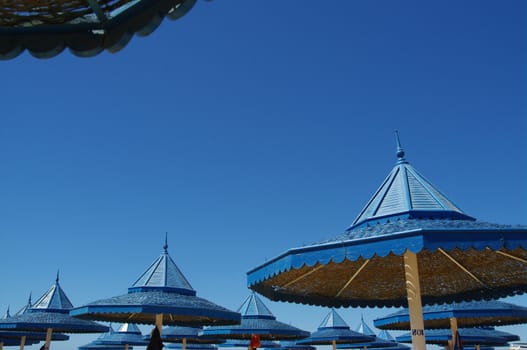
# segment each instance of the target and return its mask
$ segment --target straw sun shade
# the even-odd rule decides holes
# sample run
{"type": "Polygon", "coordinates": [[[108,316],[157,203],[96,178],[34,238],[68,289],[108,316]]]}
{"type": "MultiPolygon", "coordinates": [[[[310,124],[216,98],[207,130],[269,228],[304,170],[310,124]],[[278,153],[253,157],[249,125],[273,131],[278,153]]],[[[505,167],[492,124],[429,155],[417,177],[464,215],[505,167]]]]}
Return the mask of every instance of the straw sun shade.
{"type": "Polygon", "coordinates": [[[337,307],[393,307],[408,306],[410,313],[410,325],[413,336],[413,349],[425,350],[425,338],[421,304],[490,299],[522,294],[527,291],[527,227],[495,224],[479,222],[465,213],[436,188],[406,161],[402,148],[397,138],[397,163],[386,179],[349,228],[339,237],[317,244],[300,248],[294,248],[248,272],[248,287],[274,300],[337,307]]]}
{"type": "Polygon", "coordinates": [[[194,5],[197,0],[3,0],[0,4],[0,59],[12,59],[27,49],[34,56],[38,58],[47,58],[55,56],[68,47],[75,56],[86,57],[93,56],[105,50],[116,52],[122,49],[135,34],[143,36],[148,35],[157,28],[164,18],[177,19],[186,14],[194,5]]]}

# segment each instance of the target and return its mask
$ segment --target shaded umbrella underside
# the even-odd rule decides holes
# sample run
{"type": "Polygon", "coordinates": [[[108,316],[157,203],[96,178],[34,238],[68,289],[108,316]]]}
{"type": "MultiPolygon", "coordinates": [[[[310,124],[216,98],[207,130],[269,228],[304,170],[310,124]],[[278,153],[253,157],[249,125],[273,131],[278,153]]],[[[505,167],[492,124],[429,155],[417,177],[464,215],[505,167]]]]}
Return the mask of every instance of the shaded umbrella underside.
{"type": "Polygon", "coordinates": [[[227,339],[250,339],[252,334],[258,334],[262,340],[292,340],[305,338],[309,336],[309,332],[301,330],[295,327],[273,319],[257,318],[242,318],[240,325],[234,325],[222,327],[212,327],[206,328],[203,332],[203,336],[208,337],[213,337],[227,339]]]}
{"type": "MultiPolygon", "coordinates": [[[[464,346],[465,345],[480,345],[503,346],[507,345],[507,339],[498,336],[493,333],[493,331],[489,331],[482,329],[475,328],[473,329],[459,329],[460,338],[464,346]]],[[[452,341],[452,334],[450,330],[444,329],[446,330],[435,330],[425,331],[425,335],[426,343],[429,344],[446,345],[450,339],[452,341]]],[[[412,342],[410,334],[405,334],[396,338],[398,342],[408,343],[412,342]]]]}
{"type": "Polygon", "coordinates": [[[15,316],[7,319],[0,320],[0,329],[3,330],[29,331],[34,332],[38,332],[45,331],[50,328],[55,332],[64,333],[94,333],[107,332],[109,328],[106,326],[90,321],[77,319],[66,314],[50,312],[30,312],[19,316],[15,316]]]}
{"type": "Polygon", "coordinates": [[[326,345],[331,344],[334,342],[338,344],[345,344],[361,342],[367,342],[371,341],[375,339],[375,337],[356,332],[348,329],[327,328],[329,329],[320,329],[312,333],[310,337],[298,341],[297,344],[316,345],[326,345]]]}
{"type": "MultiPolygon", "coordinates": [[[[253,282],[249,287],[272,300],[336,307],[378,307],[407,306],[407,299],[403,256],[390,253],[383,257],[374,254],[370,259],[360,257],[352,261],[342,257],[332,257],[331,253],[321,252],[319,260],[313,258],[314,264],[304,264],[297,268],[296,258],[293,253],[280,269],[263,280],[253,282]]],[[[494,299],[521,294],[527,292],[527,250],[520,247],[512,250],[502,249],[498,252],[488,249],[479,250],[470,248],[466,250],[456,248],[443,253],[438,250],[422,250],[417,253],[422,302],[424,305],[447,302],[458,302],[471,300],[494,299]]],[[[361,247],[351,247],[350,252],[354,249],[356,255],[361,247]]],[[[301,261],[308,260],[300,256],[301,261]]],[[[341,248],[339,253],[347,249],[341,248]]]]}
{"type": "Polygon", "coordinates": [[[234,312],[199,297],[167,292],[136,292],[94,302],[72,310],[70,314],[77,318],[119,323],[155,324],[156,314],[163,314],[163,325],[197,326],[210,325],[236,324],[240,322],[240,315],[234,312]]]}
{"type": "MultiPolygon", "coordinates": [[[[42,341],[46,339],[47,333],[43,332],[39,332],[17,331],[0,331],[0,339],[18,339],[20,340],[22,336],[26,336],[26,341],[31,340],[42,341]]],[[[51,339],[53,341],[64,341],[69,340],[69,336],[65,334],[53,333],[51,339]]]]}
{"type": "Polygon", "coordinates": [[[0,59],[10,59],[16,57],[26,49],[34,56],[40,58],[47,58],[55,56],[68,47],[73,54],[82,57],[93,56],[105,50],[116,52],[123,48],[135,34],[143,36],[147,35],[154,31],[166,16],[170,19],[178,19],[189,11],[194,5],[197,0],[94,0],[100,8],[101,13],[109,19],[102,23],[86,0],[46,0],[42,1],[30,0],[5,0],[0,7],[0,59]]]}
{"type": "MultiPolygon", "coordinates": [[[[488,326],[502,326],[527,323],[527,308],[507,303],[495,301],[487,301],[485,302],[473,302],[458,304],[448,304],[436,305],[423,308],[424,325],[426,329],[442,329],[451,327],[450,319],[455,317],[459,328],[466,328],[488,326]]],[[[408,309],[403,310],[381,318],[374,320],[375,326],[380,329],[401,330],[410,330],[410,325],[408,309]]]]}
{"type": "Polygon", "coordinates": [[[370,348],[374,348],[389,347],[396,346],[398,342],[394,341],[390,341],[377,338],[370,342],[359,342],[352,344],[342,344],[337,347],[339,349],[350,349],[365,348],[363,347],[370,348]]]}

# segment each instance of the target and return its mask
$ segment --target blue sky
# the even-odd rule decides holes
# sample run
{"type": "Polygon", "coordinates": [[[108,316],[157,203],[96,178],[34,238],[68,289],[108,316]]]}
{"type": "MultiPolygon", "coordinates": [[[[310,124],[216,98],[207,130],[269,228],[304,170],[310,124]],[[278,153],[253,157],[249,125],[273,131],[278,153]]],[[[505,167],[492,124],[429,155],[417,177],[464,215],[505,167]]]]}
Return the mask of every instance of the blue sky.
{"type": "MultiPolygon", "coordinates": [[[[160,253],[168,231],[169,252],[200,296],[235,310],[248,294],[245,272],[288,249],[334,237],[350,224],[396,162],[394,132],[398,128],[409,162],[467,213],[479,220],[507,224],[527,224],[527,116],[527,15],[525,1],[333,1],[293,0],[277,3],[231,0],[199,1],[189,14],[177,21],[166,20],[149,37],[135,37],[121,52],[82,59],[66,51],[52,59],[40,60],[25,53],[13,60],[0,62],[1,81],[0,154],[3,175],[0,184],[0,246],[2,250],[0,314],[10,307],[12,314],[24,305],[31,291],[35,300],[51,286],[59,269],[61,285],[75,306],[123,293],[160,253]]],[[[312,332],[328,311],[323,308],[264,301],[279,320],[312,332]]],[[[362,316],[369,322],[393,309],[342,309],[338,311],[354,329],[362,316]]],[[[74,349],[97,336],[73,336],[69,342],[52,344],[53,349],[74,349]]],[[[502,330],[517,332],[527,341],[527,327],[523,325],[502,330]]],[[[527,297],[516,297],[512,301],[527,305],[527,297]]]]}

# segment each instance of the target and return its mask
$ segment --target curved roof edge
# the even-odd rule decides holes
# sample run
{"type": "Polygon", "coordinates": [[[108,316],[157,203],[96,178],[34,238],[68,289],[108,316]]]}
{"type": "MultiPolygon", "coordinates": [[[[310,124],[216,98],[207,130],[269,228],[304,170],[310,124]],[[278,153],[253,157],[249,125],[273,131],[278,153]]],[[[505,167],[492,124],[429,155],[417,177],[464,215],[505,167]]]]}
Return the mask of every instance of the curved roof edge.
{"type": "Polygon", "coordinates": [[[80,57],[92,57],[106,50],[112,53],[118,52],[125,47],[135,34],[139,36],[146,36],[152,33],[162,22],[165,17],[174,20],[181,18],[193,8],[197,0],[144,0],[136,3],[123,11],[103,24],[96,22],[86,22],[74,24],[46,25],[31,27],[0,27],[0,60],[7,60],[15,58],[26,50],[34,57],[43,59],[54,57],[68,48],[73,55],[80,57]]]}

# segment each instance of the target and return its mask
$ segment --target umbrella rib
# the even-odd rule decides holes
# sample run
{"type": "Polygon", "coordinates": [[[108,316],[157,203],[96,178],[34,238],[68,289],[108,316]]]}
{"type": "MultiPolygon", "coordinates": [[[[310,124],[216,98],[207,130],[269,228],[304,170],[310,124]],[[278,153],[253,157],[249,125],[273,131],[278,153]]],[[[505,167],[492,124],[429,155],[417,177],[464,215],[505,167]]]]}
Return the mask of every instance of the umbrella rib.
{"type": "Polygon", "coordinates": [[[527,264],[527,260],[515,256],[501,251],[496,251],[496,253],[497,253],[510,258],[527,264]]]}
{"type": "Polygon", "coordinates": [[[483,286],[488,287],[480,280],[466,268],[460,263],[446,252],[441,248],[438,248],[439,253],[440,252],[453,262],[455,264],[466,273],[483,286]]]}
{"type": "Polygon", "coordinates": [[[341,294],[351,283],[363,269],[369,262],[371,260],[367,259],[365,261],[360,267],[346,283],[338,292],[335,297],[339,297],[341,294]]]}
{"type": "Polygon", "coordinates": [[[291,281],[281,287],[281,288],[285,288],[304,278],[315,272],[324,266],[322,264],[317,267],[305,273],[291,281]]]}

